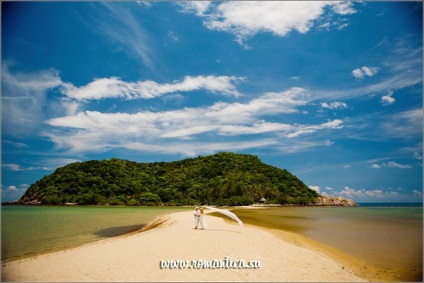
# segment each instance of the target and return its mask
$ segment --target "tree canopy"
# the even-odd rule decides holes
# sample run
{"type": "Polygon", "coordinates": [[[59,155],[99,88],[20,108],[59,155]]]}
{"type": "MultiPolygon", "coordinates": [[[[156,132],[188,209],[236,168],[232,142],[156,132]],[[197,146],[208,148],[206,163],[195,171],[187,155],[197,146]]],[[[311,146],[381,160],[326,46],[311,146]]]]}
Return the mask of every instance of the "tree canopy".
{"type": "Polygon", "coordinates": [[[301,180],[286,170],[263,163],[257,156],[227,152],[223,152],[208,156],[203,156],[170,162],[162,162],[142,163],[114,158],[100,161],[96,160],[72,163],[56,169],[53,173],[40,179],[30,186],[23,196],[17,202],[23,204],[33,203],[50,204],[76,203],[82,205],[163,205],[190,205],[199,204],[222,205],[248,205],[265,198],[269,203],[290,204],[307,204],[315,202],[318,196],[317,192],[308,188],[301,180]]]}

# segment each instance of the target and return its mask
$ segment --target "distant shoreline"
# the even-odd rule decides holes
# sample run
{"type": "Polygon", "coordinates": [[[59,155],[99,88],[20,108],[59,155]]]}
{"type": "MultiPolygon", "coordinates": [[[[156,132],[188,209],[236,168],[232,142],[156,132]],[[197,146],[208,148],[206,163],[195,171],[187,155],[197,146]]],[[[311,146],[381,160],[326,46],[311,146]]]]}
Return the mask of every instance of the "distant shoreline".
{"type": "MultiPolygon", "coordinates": [[[[418,207],[423,206],[423,202],[398,202],[390,203],[384,202],[386,203],[357,203],[354,205],[349,206],[345,205],[337,205],[311,204],[307,205],[289,204],[261,204],[259,203],[250,205],[242,206],[218,206],[225,208],[247,208],[245,209],[254,208],[259,208],[282,207],[344,207],[342,206],[351,207],[359,206],[364,207],[418,207]]],[[[0,205],[9,206],[63,206],[67,206],[98,207],[160,207],[193,207],[197,205],[177,205],[173,206],[165,205],[146,206],[140,205],[136,206],[120,205],[80,205],[75,203],[69,204],[52,205],[46,204],[24,204],[12,202],[4,202],[0,205]]]]}

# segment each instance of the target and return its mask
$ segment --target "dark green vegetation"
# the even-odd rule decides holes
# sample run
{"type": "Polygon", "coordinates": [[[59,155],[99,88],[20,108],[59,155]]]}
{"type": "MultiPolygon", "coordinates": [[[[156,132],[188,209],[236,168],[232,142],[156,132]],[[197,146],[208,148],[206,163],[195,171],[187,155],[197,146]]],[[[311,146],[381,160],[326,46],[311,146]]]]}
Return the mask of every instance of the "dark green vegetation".
{"type": "Polygon", "coordinates": [[[36,203],[49,204],[77,203],[83,205],[127,205],[131,206],[142,205],[187,205],[202,204],[225,205],[247,205],[258,201],[263,197],[270,203],[289,204],[306,204],[313,203],[319,195],[315,191],[311,190],[299,179],[287,171],[265,164],[257,156],[224,152],[209,156],[186,159],[180,161],[170,162],[139,163],[115,158],[109,160],[80,162],[70,164],[60,168],[50,175],[44,177],[32,184],[18,202],[22,204],[36,203]]]}

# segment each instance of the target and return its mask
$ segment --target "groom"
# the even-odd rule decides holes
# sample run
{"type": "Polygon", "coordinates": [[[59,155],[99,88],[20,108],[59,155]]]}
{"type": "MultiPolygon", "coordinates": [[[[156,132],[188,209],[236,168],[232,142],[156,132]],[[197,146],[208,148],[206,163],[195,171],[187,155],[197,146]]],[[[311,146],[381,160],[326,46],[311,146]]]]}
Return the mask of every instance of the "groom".
{"type": "Polygon", "coordinates": [[[193,229],[197,229],[197,228],[199,224],[200,218],[200,214],[199,207],[196,206],[193,213],[194,214],[195,228],[193,229]]]}

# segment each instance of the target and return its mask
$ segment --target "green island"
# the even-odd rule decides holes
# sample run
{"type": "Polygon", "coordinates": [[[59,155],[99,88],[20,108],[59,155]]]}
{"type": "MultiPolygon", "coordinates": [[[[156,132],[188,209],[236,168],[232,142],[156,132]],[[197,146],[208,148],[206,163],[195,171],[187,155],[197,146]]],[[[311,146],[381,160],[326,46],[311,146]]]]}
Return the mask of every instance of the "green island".
{"type": "Polygon", "coordinates": [[[238,154],[230,152],[222,152],[208,156],[203,156],[170,162],[160,162],[142,163],[114,158],[100,161],[96,160],[72,163],[56,169],[52,174],[43,177],[30,186],[25,193],[15,204],[32,204],[55,205],[67,204],[90,205],[111,205],[144,206],[165,205],[172,206],[206,204],[224,206],[248,205],[262,201],[267,204],[277,204],[310,205],[317,204],[321,196],[315,191],[310,189],[298,178],[286,170],[263,163],[257,156],[245,154],[238,154]]]}

